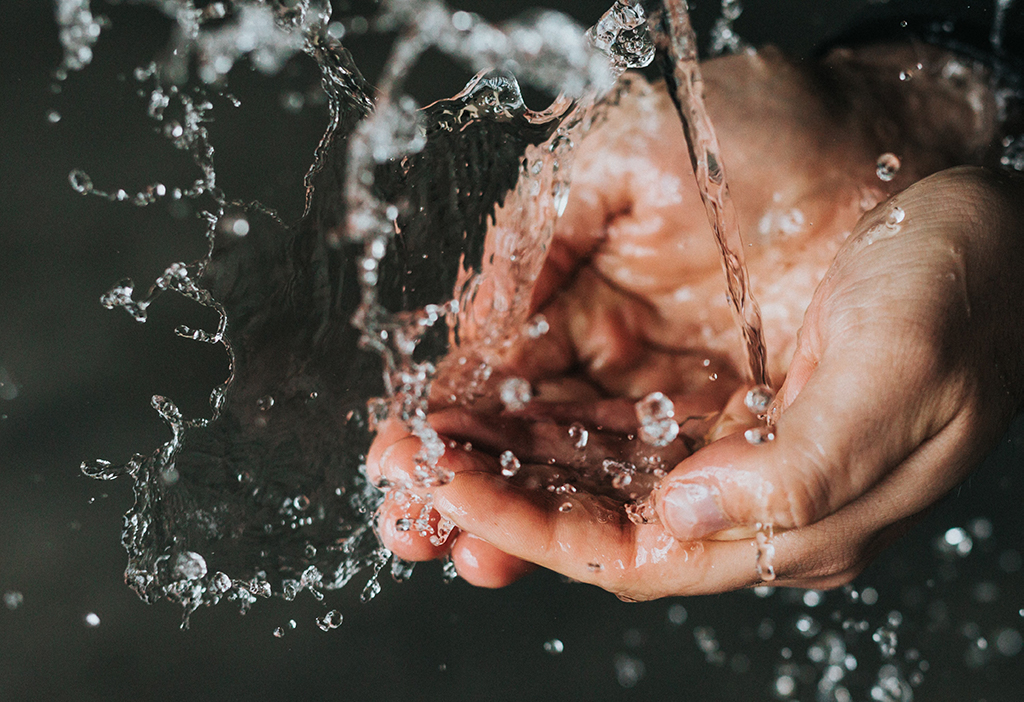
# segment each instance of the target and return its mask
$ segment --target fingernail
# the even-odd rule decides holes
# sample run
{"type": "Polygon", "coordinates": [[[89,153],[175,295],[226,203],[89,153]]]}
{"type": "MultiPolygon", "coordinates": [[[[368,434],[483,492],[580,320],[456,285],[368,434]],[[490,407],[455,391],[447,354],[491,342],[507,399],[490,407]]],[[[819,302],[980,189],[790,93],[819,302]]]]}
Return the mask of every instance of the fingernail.
{"type": "Polygon", "coordinates": [[[661,498],[660,507],[661,518],[671,533],[678,539],[683,541],[700,539],[733,526],[723,513],[717,502],[718,491],[712,487],[695,483],[677,483],[669,488],[661,498]]]}

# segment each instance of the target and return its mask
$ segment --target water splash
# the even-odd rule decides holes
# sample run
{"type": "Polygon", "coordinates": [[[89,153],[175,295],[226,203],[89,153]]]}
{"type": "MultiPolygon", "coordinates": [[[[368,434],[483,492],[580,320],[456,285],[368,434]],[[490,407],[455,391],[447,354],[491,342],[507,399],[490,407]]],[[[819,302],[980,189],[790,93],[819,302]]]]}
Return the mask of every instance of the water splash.
{"type": "MultiPolygon", "coordinates": [[[[212,3],[199,9],[187,2],[152,0],[174,22],[168,59],[136,70],[134,78],[148,90],[146,112],[173,148],[189,153],[199,173],[193,183],[177,186],[155,183],[134,194],[122,188],[98,188],[82,169],[69,174],[71,188],[84,195],[142,207],[164,199],[201,201],[208,251],[198,261],[172,263],[146,292],[126,278],[104,295],[101,302],[145,323],[153,302],[168,291],[216,312],[215,329],[177,328],[179,335],[223,347],[229,359],[229,376],[211,395],[211,416],[187,419],[169,398],[153,397],[153,406],[171,429],[172,438],[151,456],[136,455],[123,466],[100,460],[83,463],[83,473],[104,480],[127,475],[134,483],[136,502],[125,518],[126,580],[147,603],[164,597],[184,605],[185,613],[227,599],[245,610],[260,598],[277,594],[289,600],[306,590],[317,599],[369,568],[363,600],[380,592],[379,576],[388,562],[397,578],[409,574],[376,540],[371,523],[382,496],[364,479],[364,455],[375,426],[388,415],[404,421],[424,442],[415,485],[431,487],[451,479],[435,465],[446,447],[425,421],[428,396],[439,370],[437,361],[466,364],[470,381],[453,397],[468,404],[491,387],[491,374],[519,333],[540,336],[549,327],[543,318],[529,319],[529,292],[568,194],[573,150],[593,119],[595,106],[623,69],[650,61],[651,47],[639,9],[616,5],[600,27],[601,46],[595,50],[580,27],[554,12],[496,26],[433,1],[385,3],[368,27],[399,34],[374,94],[343,46],[345,19],[332,19],[326,1],[212,3]],[[272,72],[300,51],[317,62],[329,108],[329,121],[305,179],[306,199],[302,219],[290,226],[261,204],[233,202],[218,188],[212,143],[206,128],[234,64],[244,56],[259,70],[272,72]],[[478,74],[459,95],[419,108],[403,90],[403,79],[427,49],[440,49],[478,74]],[[523,103],[519,79],[557,96],[548,109],[535,113],[523,103]],[[501,217],[509,236],[496,242],[502,269],[483,256],[488,223],[501,217]],[[245,269],[263,272],[257,280],[240,277],[245,269]],[[192,70],[206,86],[185,84],[192,70]],[[483,306],[483,288],[494,292],[483,306]]],[[[409,526],[443,541],[450,525],[424,529],[417,518],[409,526]]],[[[517,385],[514,402],[529,400],[517,385]]]]}

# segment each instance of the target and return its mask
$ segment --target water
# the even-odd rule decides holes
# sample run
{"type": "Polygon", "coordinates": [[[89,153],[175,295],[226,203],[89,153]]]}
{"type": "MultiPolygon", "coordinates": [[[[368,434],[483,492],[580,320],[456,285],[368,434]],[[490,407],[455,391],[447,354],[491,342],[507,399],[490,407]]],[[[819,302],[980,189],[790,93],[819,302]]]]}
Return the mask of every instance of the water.
{"type": "MultiPolygon", "coordinates": [[[[447,350],[441,331],[471,331],[486,342],[467,365],[485,369],[517,325],[534,339],[548,331],[546,320],[528,317],[511,286],[504,301],[511,321],[492,328],[467,330],[461,315],[467,305],[451,305],[443,284],[430,288],[422,278],[401,280],[389,289],[376,279],[380,317],[346,337],[339,329],[366,290],[332,284],[295,291],[292,282],[316,275],[315,261],[338,262],[337,250],[393,271],[401,266],[388,231],[381,256],[375,239],[348,241],[324,199],[324,183],[338,177],[336,140],[353,127],[352,111],[366,115],[368,97],[350,88],[361,84],[338,47],[326,41],[306,48],[324,62],[325,83],[337,93],[329,133],[308,178],[307,220],[340,233],[324,245],[310,242],[312,229],[288,230],[273,214],[255,206],[239,215],[228,196],[217,192],[211,163],[199,149],[197,183],[179,184],[180,197],[206,203],[212,253],[208,259],[171,266],[150,293],[129,283],[117,284],[103,300],[145,322],[151,302],[166,292],[213,305],[219,321],[208,329],[181,328],[183,336],[223,347],[232,362],[231,378],[212,398],[210,418],[187,419],[167,397],[153,403],[175,433],[172,441],[151,457],[138,456],[124,467],[94,460],[83,471],[104,480],[126,475],[136,482],[137,503],[125,522],[131,584],[149,600],[165,597],[191,608],[228,598],[244,609],[272,592],[290,600],[303,590],[318,599],[364,570],[379,574],[388,564],[398,579],[408,578],[410,568],[381,551],[364,525],[379,496],[359,478],[359,457],[347,459],[353,442],[364,441],[382,406],[365,407],[364,399],[373,393],[413,423],[434,371],[427,364],[447,350]],[[273,272],[248,301],[230,290],[228,268],[260,260],[268,251],[285,259],[290,270],[273,272]],[[394,368],[382,370],[377,349],[360,355],[358,343],[387,330],[394,368]],[[294,308],[282,313],[266,303],[284,290],[295,293],[294,308]],[[337,418],[324,407],[343,406],[342,437],[322,430],[337,418]],[[309,329],[309,338],[279,339],[268,333],[281,324],[290,331],[309,329]],[[226,231],[252,249],[219,249],[226,231]],[[351,369],[340,371],[326,359],[355,358],[351,369]],[[287,248],[308,249],[309,262],[287,248]],[[378,378],[369,389],[358,384],[367,377],[378,378]],[[352,307],[333,309],[341,297],[352,307]],[[309,361],[297,371],[295,357],[309,361]],[[241,532],[240,545],[227,535],[241,532]],[[203,297],[207,285],[216,293],[203,297]]],[[[370,192],[392,229],[417,230],[389,190],[403,174],[388,172],[391,161],[420,157],[429,168],[430,138],[421,141],[418,129],[429,131],[432,119],[473,129],[478,117],[459,123],[459,111],[469,105],[492,124],[532,125],[507,74],[486,72],[459,97],[422,116],[399,103],[382,140],[366,136],[378,191],[370,192]]],[[[805,599],[795,606],[809,608],[788,633],[806,642],[806,654],[786,639],[775,688],[792,699],[807,687],[807,665],[814,665],[816,689],[839,700],[855,672],[848,660],[858,641],[837,645],[834,633],[845,630],[818,611],[824,604],[805,599]],[[804,656],[801,669],[781,667],[804,656]]],[[[574,124],[582,113],[560,112],[542,130],[536,143],[522,147],[534,157],[525,169],[512,168],[516,185],[510,199],[518,207],[543,192],[542,204],[520,216],[548,220],[564,201],[574,124]]],[[[899,635],[893,661],[874,667],[861,656],[860,671],[871,675],[871,690],[899,700],[921,668],[900,657],[899,635]]],[[[693,640],[711,666],[744,666],[740,651],[730,650],[722,628],[695,627],[693,640]]],[[[1021,646],[1017,629],[970,630],[970,653],[983,662],[992,650],[1009,657],[1021,646]]],[[[643,683],[645,656],[631,650],[610,661],[616,678],[624,688],[643,683]]],[[[967,525],[943,536],[940,558],[977,556],[975,532],[967,525]]],[[[142,206],[132,191],[106,186],[100,191],[82,171],[74,179],[85,193],[142,206]]],[[[615,487],[627,491],[643,477],[632,464],[611,466],[615,487]]],[[[637,421],[655,425],[654,439],[674,413],[655,401],[637,421]]],[[[201,121],[186,129],[179,118],[164,134],[175,149],[189,133],[198,138],[201,121]]],[[[464,291],[461,303],[488,273],[450,270],[464,291]]],[[[587,450],[588,430],[583,426],[566,435],[575,450],[587,450]]],[[[889,623],[875,615],[866,630],[848,629],[869,639],[889,623]]],[[[451,26],[462,33],[480,24],[451,12],[451,26]]],[[[490,379],[483,370],[474,376],[481,392],[511,379],[490,379]]],[[[651,520],[649,505],[640,500],[629,512],[640,523],[651,520]]],[[[173,89],[143,83],[146,89],[178,105],[173,89]]],[[[763,573],[771,573],[770,538],[757,562],[763,573]]],[[[757,415],[772,401],[758,394],[747,405],[757,415]]],[[[676,626],[686,621],[686,611],[670,610],[669,621],[676,626]]],[[[526,261],[516,284],[529,280],[532,262],[526,261]]],[[[375,576],[364,587],[369,596],[381,589],[375,576]]],[[[540,225],[526,233],[543,239],[549,233],[540,225]]],[[[188,95],[194,107],[217,102],[188,95]]],[[[336,611],[320,617],[330,631],[336,611]]],[[[349,281],[371,270],[361,263],[349,281]]],[[[174,197],[169,184],[154,197],[174,197]]],[[[226,73],[204,74],[215,82],[226,79],[226,73]]]]}
{"type": "Polygon", "coordinates": [[[666,0],[651,13],[650,24],[671,96],[681,119],[689,148],[694,174],[722,260],[729,300],[742,333],[751,379],[754,385],[771,386],[767,370],[767,352],[762,327],[760,309],[750,290],[749,279],[744,262],[744,249],[735,207],[730,194],[717,136],[704,105],[703,82],[699,66],[696,35],[691,25],[686,0],[666,0]]]}
{"type": "MultiPolygon", "coordinates": [[[[259,597],[340,588],[362,569],[372,571],[363,597],[379,592],[377,576],[392,557],[373,536],[370,518],[382,498],[361,476],[362,457],[377,422],[387,415],[403,420],[424,441],[416,487],[442,484],[451,478],[435,466],[446,448],[426,422],[426,404],[440,361],[461,361],[470,371],[455,401],[469,404],[490,388],[492,370],[518,335],[541,336],[549,327],[542,317],[529,318],[529,293],[568,192],[573,149],[592,121],[596,104],[622,70],[649,62],[653,51],[639,8],[617,3],[589,34],[566,18],[551,12],[497,26],[434,2],[390,3],[373,20],[376,31],[400,31],[373,94],[340,41],[366,18],[337,19],[324,1],[277,6],[255,3],[213,4],[199,11],[186,3],[154,3],[176,23],[167,60],[141,67],[132,76],[148,100],[146,111],[172,147],[190,155],[198,176],[188,185],[155,183],[138,192],[98,186],[82,168],[68,174],[73,191],[143,208],[164,199],[194,202],[205,224],[208,248],[201,260],[172,264],[146,291],[127,279],[113,286],[100,302],[146,323],[150,308],[163,294],[174,293],[216,313],[215,329],[179,325],[178,335],[222,348],[229,361],[229,377],[211,393],[209,417],[189,418],[168,397],[154,397],[153,406],[170,427],[173,437],[152,456],[138,455],[122,466],[101,459],[84,462],[82,472],[96,478],[131,477],[137,500],[125,519],[126,581],[145,600],[172,599],[189,611],[228,598],[245,610],[259,597]],[[259,71],[274,72],[299,52],[317,62],[331,115],[306,180],[306,201],[301,221],[288,224],[264,205],[234,201],[219,188],[208,124],[217,103],[239,104],[224,88],[233,65],[244,58],[259,71]],[[462,92],[421,109],[404,91],[403,80],[427,49],[441,50],[478,73],[462,92]],[[483,235],[499,204],[513,238],[503,244],[511,270],[497,269],[483,257],[483,235]],[[518,79],[557,96],[546,110],[532,112],[522,100],[518,79]],[[234,271],[283,261],[242,295],[234,271]],[[490,316],[477,304],[477,290],[491,285],[490,316]],[[450,182],[436,178],[458,164],[450,182]],[[500,142],[504,151],[479,158],[500,142]],[[457,202],[436,195],[460,192],[457,202]],[[200,84],[186,83],[192,70],[200,84]],[[299,330],[282,338],[279,329],[299,330]]],[[[60,3],[67,68],[82,69],[91,55],[82,47],[100,36],[86,1],[60,3]]],[[[510,411],[526,407],[533,393],[525,379],[505,378],[498,393],[510,411]]],[[[432,538],[443,541],[451,525],[441,524],[432,538]]],[[[421,518],[409,527],[431,533],[421,518]]]]}

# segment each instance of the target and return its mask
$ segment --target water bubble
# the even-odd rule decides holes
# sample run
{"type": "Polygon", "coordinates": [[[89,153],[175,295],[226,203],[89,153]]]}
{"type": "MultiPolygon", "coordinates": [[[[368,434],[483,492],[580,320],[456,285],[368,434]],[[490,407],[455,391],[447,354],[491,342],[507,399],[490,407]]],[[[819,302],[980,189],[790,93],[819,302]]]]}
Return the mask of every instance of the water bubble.
{"type": "Polygon", "coordinates": [[[676,439],[679,433],[679,425],[674,419],[674,406],[671,400],[661,392],[655,392],[648,395],[636,403],[635,408],[636,415],[640,423],[639,434],[640,440],[649,445],[657,447],[664,447],[676,439]]]}
{"type": "Polygon", "coordinates": [[[890,226],[898,225],[900,223],[905,219],[905,211],[901,208],[895,205],[887,218],[886,224],[890,226]]]}
{"type": "Polygon", "coordinates": [[[895,154],[887,152],[879,156],[876,162],[876,174],[878,178],[884,182],[889,182],[893,180],[899,171],[901,166],[900,160],[895,154]]]}
{"type": "Polygon", "coordinates": [[[50,110],[47,114],[47,121],[52,124],[58,123],[61,119],[61,115],[58,111],[54,110],[50,110]]]}
{"type": "Polygon", "coordinates": [[[271,395],[267,395],[257,399],[256,404],[258,410],[262,412],[267,411],[273,407],[275,403],[274,397],[271,395]]]}
{"type": "Polygon", "coordinates": [[[342,614],[336,610],[330,610],[321,617],[316,618],[316,624],[321,630],[326,632],[341,626],[343,618],[342,614]]]}
{"type": "Polygon", "coordinates": [[[588,571],[594,573],[601,572],[604,570],[604,566],[601,564],[596,562],[592,562],[587,565],[588,571]]]}
{"type": "Polygon", "coordinates": [[[283,638],[285,634],[283,627],[277,626],[273,631],[273,636],[277,638],[283,638]]]}
{"type": "Polygon", "coordinates": [[[529,382],[522,378],[512,377],[504,380],[500,387],[500,398],[507,411],[519,411],[525,408],[532,398],[532,391],[529,382]]]}
{"type": "Polygon", "coordinates": [[[573,506],[572,501],[565,501],[559,505],[558,510],[561,513],[566,513],[572,510],[573,506]]]}
{"type": "Polygon", "coordinates": [[[866,587],[861,592],[861,601],[866,605],[873,605],[877,603],[879,595],[876,589],[872,587],[866,587]]]}
{"type": "Polygon", "coordinates": [[[510,450],[506,450],[499,457],[502,475],[508,478],[512,477],[521,469],[521,464],[518,458],[510,450]]]}
{"type": "Polygon", "coordinates": [[[22,605],[24,601],[24,595],[19,591],[6,591],[3,596],[3,602],[6,608],[13,611],[22,605]]]}
{"type": "Polygon", "coordinates": [[[185,551],[178,554],[173,570],[173,575],[184,580],[198,580],[204,577],[207,573],[207,565],[205,560],[200,554],[190,551],[185,551]]]}
{"type": "Polygon", "coordinates": [[[560,639],[554,638],[544,642],[543,647],[544,651],[552,655],[556,655],[561,654],[564,650],[564,644],[560,639]]]}

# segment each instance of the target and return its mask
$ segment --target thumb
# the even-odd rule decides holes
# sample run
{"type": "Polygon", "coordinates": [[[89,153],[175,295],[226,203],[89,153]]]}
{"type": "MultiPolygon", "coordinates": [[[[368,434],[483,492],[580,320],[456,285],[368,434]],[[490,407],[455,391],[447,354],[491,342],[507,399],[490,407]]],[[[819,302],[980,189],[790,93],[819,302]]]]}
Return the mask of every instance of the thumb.
{"type": "MultiPolygon", "coordinates": [[[[716,441],[679,463],[660,485],[655,501],[663,524],[679,540],[745,538],[763,523],[782,530],[810,526],[861,496],[915,452],[937,450],[925,444],[950,422],[955,414],[934,349],[923,334],[894,332],[900,326],[867,305],[839,310],[843,331],[827,342],[821,330],[837,326],[825,318],[820,304],[812,304],[786,381],[778,395],[779,416],[769,441],[754,444],[740,432],[716,441]]],[[[921,492],[939,491],[935,498],[951,486],[924,485],[921,492]]],[[[943,456],[921,456],[941,461],[943,456]]]]}

